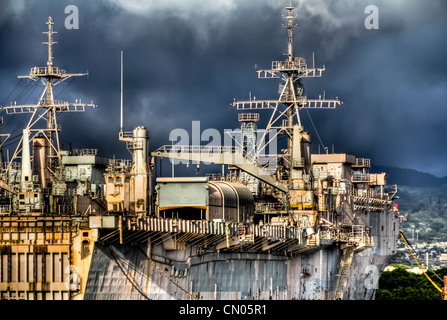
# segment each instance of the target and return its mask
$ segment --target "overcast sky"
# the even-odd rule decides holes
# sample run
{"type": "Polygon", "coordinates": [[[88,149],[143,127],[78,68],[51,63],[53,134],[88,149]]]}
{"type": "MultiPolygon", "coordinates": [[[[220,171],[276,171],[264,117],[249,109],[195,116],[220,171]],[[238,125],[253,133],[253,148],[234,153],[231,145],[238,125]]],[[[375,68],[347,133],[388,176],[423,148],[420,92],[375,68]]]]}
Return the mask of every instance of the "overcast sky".
{"type": "MultiPolygon", "coordinates": [[[[284,60],[287,47],[287,34],[283,26],[289,0],[99,0],[95,1],[13,0],[0,0],[0,105],[8,105],[17,99],[17,104],[36,102],[43,88],[18,80],[16,75],[27,75],[32,66],[46,66],[47,50],[41,42],[46,41],[47,17],[52,16],[55,23],[54,65],[73,73],[88,71],[90,75],[57,87],[57,99],[72,101],[80,98],[86,102],[92,100],[100,107],[83,113],[65,113],[58,118],[62,126],[61,141],[66,149],[71,142],[74,148],[98,148],[101,155],[120,158],[129,156],[124,143],[118,141],[120,102],[120,51],[124,51],[124,79],[125,131],[142,124],[150,130],[150,150],[169,143],[169,133],[177,127],[190,131],[192,121],[201,121],[201,128],[232,129],[238,127],[237,113],[229,104],[234,98],[248,99],[249,92],[258,99],[273,99],[277,97],[278,84],[276,80],[258,79],[253,67],[270,68],[272,60],[284,60]],[[63,11],[67,5],[75,5],[79,10],[79,29],[66,29],[63,24],[68,15],[63,11]]],[[[308,98],[317,98],[324,90],[327,98],[337,97],[345,103],[335,110],[313,110],[309,112],[323,142],[329,149],[371,159],[374,164],[411,168],[441,176],[447,175],[447,61],[447,1],[399,0],[392,1],[334,0],[294,1],[297,27],[294,31],[294,54],[311,62],[314,51],[317,66],[325,65],[326,71],[321,78],[304,80],[308,98]],[[374,4],[379,10],[379,30],[365,29],[365,8],[374,4]]],[[[4,120],[2,131],[18,135],[25,119],[22,115],[14,117],[3,114],[4,120]]],[[[314,152],[318,152],[318,138],[304,110],[301,114],[304,125],[313,137],[314,152]]],[[[268,118],[268,112],[263,112],[260,117],[268,118]]]]}

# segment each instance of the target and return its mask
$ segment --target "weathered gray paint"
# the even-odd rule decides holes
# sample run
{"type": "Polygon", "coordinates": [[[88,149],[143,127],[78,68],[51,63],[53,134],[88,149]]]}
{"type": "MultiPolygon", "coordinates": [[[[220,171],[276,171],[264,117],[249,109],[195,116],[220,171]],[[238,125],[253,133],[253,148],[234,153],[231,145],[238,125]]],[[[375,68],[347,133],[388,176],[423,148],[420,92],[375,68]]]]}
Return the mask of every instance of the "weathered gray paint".
{"type": "MultiPolygon", "coordinates": [[[[277,299],[282,300],[299,299],[304,300],[333,299],[338,277],[341,267],[342,252],[339,245],[332,245],[310,253],[304,253],[291,257],[280,254],[258,253],[235,253],[228,252],[200,253],[193,247],[187,246],[185,250],[176,250],[166,251],[161,244],[155,245],[149,243],[139,248],[129,245],[114,245],[113,249],[117,256],[121,256],[120,264],[126,273],[122,272],[110,253],[108,247],[96,244],[93,255],[84,299],[146,299],[132,285],[130,281],[137,285],[150,299],[188,299],[187,291],[197,298],[222,300],[229,299],[277,299]],[[151,257],[158,269],[153,266],[146,256],[151,257]]],[[[395,249],[393,236],[386,236],[386,227],[392,228],[393,215],[389,213],[370,213],[372,219],[379,225],[384,224],[384,231],[374,236],[375,246],[360,252],[355,253],[345,291],[344,299],[359,300],[373,299],[375,290],[367,285],[367,266],[377,266],[377,277],[387,265],[387,260],[395,249]]]]}

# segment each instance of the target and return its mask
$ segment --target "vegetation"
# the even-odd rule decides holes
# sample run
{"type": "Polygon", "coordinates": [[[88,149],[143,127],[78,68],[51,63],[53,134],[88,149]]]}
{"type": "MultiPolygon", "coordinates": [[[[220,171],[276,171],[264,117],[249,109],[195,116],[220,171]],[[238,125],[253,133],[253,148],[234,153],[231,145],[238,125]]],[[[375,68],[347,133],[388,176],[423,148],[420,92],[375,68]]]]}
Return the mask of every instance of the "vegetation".
{"type": "MultiPolygon", "coordinates": [[[[405,217],[399,227],[413,246],[413,252],[420,263],[424,265],[428,256],[430,267],[443,267],[434,271],[427,271],[428,276],[442,289],[443,285],[443,276],[447,275],[447,268],[439,262],[439,258],[442,253],[446,253],[447,231],[447,176],[442,178],[413,170],[398,168],[382,167],[376,168],[375,172],[387,172],[387,184],[398,184],[398,201],[400,215],[405,217]]],[[[379,280],[379,288],[376,292],[376,300],[442,300],[441,294],[426,277],[424,274],[416,274],[405,270],[417,265],[408,252],[403,241],[399,241],[397,254],[392,258],[392,262],[401,264],[393,265],[396,270],[383,272],[379,280]]]]}
{"type": "Polygon", "coordinates": [[[431,243],[441,241],[447,241],[447,185],[437,187],[423,188],[403,186],[399,186],[398,197],[400,198],[396,201],[399,205],[399,211],[405,218],[401,224],[401,228],[407,237],[415,239],[420,242],[426,242],[431,243]]]}
{"type": "MultiPolygon", "coordinates": [[[[442,298],[441,294],[427,278],[424,274],[416,274],[405,270],[409,267],[403,266],[397,266],[397,268],[392,271],[387,271],[383,272],[379,280],[379,288],[376,292],[375,300],[441,300],[442,298]]],[[[442,268],[435,271],[427,271],[427,275],[434,281],[441,290],[443,287],[443,276],[447,274],[447,268],[442,268]]]]}

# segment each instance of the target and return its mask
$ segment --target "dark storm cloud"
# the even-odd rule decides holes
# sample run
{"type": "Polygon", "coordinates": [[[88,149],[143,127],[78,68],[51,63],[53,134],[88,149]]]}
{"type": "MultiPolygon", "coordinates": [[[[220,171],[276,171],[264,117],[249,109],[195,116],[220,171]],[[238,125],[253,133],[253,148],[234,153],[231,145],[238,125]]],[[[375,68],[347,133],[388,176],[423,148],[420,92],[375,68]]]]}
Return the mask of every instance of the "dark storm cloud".
{"type": "MultiPolygon", "coordinates": [[[[54,18],[56,31],[54,48],[55,64],[71,72],[89,72],[89,78],[78,78],[67,87],[59,86],[60,99],[72,101],[79,98],[85,101],[93,99],[100,107],[82,114],[68,113],[59,117],[63,130],[61,135],[65,148],[71,141],[74,147],[94,147],[107,156],[128,156],[125,146],[118,141],[120,88],[120,50],[125,53],[125,129],[130,130],[137,125],[144,125],[150,130],[151,149],[170,143],[168,139],[171,129],[182,128],[190,131],[191,121],[200,120],[202,130],[207,128],[226,129],[237,127],[236,111],[228,106],[234,97],[246,99],[250,91],[259,99],[271,99],[277,95],[277,82],[273,80],[258,80],[253,67],[269,68],[272,60],[283,60],[286,49],[286,33],[282,26],[289,1],[248,0],[190,1],[115,0],[91,1],[43,1],[2,1],[0,15],[0,40],[4,45],[0,52],[0,104],[17,85],[16,74],[27,74],[32,66],[44,66],[46,61],[45,36],[40,33],[46,29],[45,23],[49,15],[54,18]],[[80,22],[78,31],[64,29],[65,7],[73,3],[79,8],[80,22]]],[[[446,64],[447,45],[444,34],[446,29],[446,8],[442,1],[321,1],[293,1],[299,27],[295,31],[294,53],[311,61],[315,51],[317,66],[325,64],[327,70],[322,79],[305,79],[306,91],[309,97],[318,97],[325,89],[326,97],[339,96],[345,103],[337,110],[309,111],[326,146],[334,146],[336,152],[346,152],[372,158],[373,163],[407,167],[446,176],[445,160],[447,149],[444,139],[447,129],[445,125],[447,93],[446,64]],[[380,30],[365,30],[365,6],[373,4],[379,8],[380,30]]],[[[318,140],[305,111],[302,118],[316,145],[318,140]]],[[[17,122],[6,115],[4,131],[15,129],[17,122]]],[[[35,88],[29,98],[35,101],[40,93],[35,88]]],[[[12,96],[26,89],[19,86],[12,96]]]]}

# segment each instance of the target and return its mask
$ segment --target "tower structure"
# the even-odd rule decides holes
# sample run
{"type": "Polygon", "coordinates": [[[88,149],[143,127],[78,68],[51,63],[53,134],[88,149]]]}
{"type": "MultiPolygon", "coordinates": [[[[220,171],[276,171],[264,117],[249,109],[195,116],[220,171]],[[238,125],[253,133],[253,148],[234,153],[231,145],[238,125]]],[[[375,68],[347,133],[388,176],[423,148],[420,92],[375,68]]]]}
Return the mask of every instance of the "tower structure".
{"type": "MultiPolygon", "coordinates": [[[[238,116],[238,120],[241,124],[241,142],[243,150],[244,156],[248,159],[252,161],[256,158],[257,141],[257,136],[258,132],[256,123],[261,119],[259,113],[240,113],[238,116]]],[[[251,192],[256,196],[258,195],[260,188],[260,180],[243,171],[239,172],[239,177],[242,182],[247,185],[251,192]]]]}
{"type": "Polygon", "coordinates": [[[244,154],[246,158],[251,159],[255,157],[256,153],[257,143],[256,139],[257,129],[256,123],[259,121],[260,117],[259,113],[242,113],[238,115],[238,120],[241,124],[241,141],[244,154]]]}
{"type": "MultiPolygon", "coordinates": [[[[60,126],[57,122],[57,116],[65,112],[84,112],[86,107],[97,107],[93,102],[87,103],[82,103],[80,99],[73,103],[56,100],[54,96],[54,87],[63,82],[73,77],[86,76],[88,73],[68,73],[63,69],[54,66],[53,59],[53,45],[58,42],[53,41],[53,36],[56,32],[53,29],[54,22],[51,16],[46,23],[48,26],[48,31],[42,33],[48,35],[47,41],[42,43],[47,45],[48,55],[47,62],[45,67],[35,67],[31,68],[29,75],[19,76],[17,78],[25,78],[35,81],[41,82],[45,88],[36,104],[32,105],[12,105],[0,108],[8,114],[32,114],[23,132],[30,137],[23,137],[17,146],[7,168],[9,170],[13,162],[21,153],[22,157],[29,157],[29,152],[22,152],[28,150],[24,145],[27,141],[32,142],[35,137],[43,137],[45,152],[45,170],[49,170],[43,175],[46,177],[44,181],[40,181],[43,188],[47,187],[51,179],[57,179],[57,172],[58,168],[61,164],[61,159],[59,135],[60,126]]],[[[22,162],[28,163],[29,159],[22,159],[22,162]]]]}
{"type": "Polygon", "coordinates": [[[257,70],[259,79],[281,79],[282,81],[279,86],[279,97],[275,100],[264,100],[234,101],[232,105],[239,111],[270,110],[271,114],[263,135],[257,142],[255,161],[259,164],[260,155],[264,153],[266,148],[280,135],[287,135],[287,147],[284,153],[280,157],[278,164],[279,177],[287,187],[284,202],[287,211],[313,209],[313,201],[311,180],[310,135],[304,131],[300,117],[300,110],[305,108],[312,109],[333,109],[343,103],[337,99],[320,99],[308,99],[304,92],[303,78],[321,77],[326,68],[308,67],[306,60],[301,57],[295,57],[293,53],[293,30],[296,26],[294,23],[293,6],[287,7],[286,26],[288,36],[287,49],[287,58],[283,61],[273,61],[270,69],[257,70]]]}

